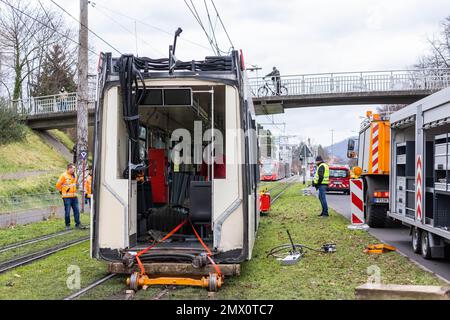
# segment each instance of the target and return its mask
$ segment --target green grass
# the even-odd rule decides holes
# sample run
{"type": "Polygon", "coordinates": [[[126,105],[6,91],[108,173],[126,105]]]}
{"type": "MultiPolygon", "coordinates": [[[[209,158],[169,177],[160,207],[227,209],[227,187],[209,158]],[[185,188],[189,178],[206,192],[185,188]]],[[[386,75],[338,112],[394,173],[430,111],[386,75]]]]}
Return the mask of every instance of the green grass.
{"type": "MultiPolygon", "coordinates": [[[[0,248],[11,244],[28,240],[50,234],[58,232],[65,230],[64,219],[59,219],[53,218],[46,221],[24,225],[18,225],[10,228],[0,229],[0,248]]],[[[87,214],[81,214],[80,219],[82,224],[87,225],[90,223],[90,216],[87,214]]],[[[72,224],[73,222],[73,216],[71,216],[72,224]]]]}
{"type": "MultiPolygon", "coordinates": [[[[67,134],[62,131],[57,129],[52,129],[54,130],[49,130],[48,133],[50,134],[65,146],[71,152],[75,143],[67,134]]],[[[91,152],[88,157],[88,166],[92,166],[93,161],[93,157],[91,152]]]]}
{"type": "MultiPolygon", "coordinates": [[[[0,275],[0,300],[21,299],[61,299],[76,291],[67,289],[66,281],[69,275],[67,270],[70,265],[80,266],[81,276],[81,287],[86,286],[106,274],[106,263],[91,259],[89,252],[89,243],[87,242],[62,251],[32,264],[17,268],[0,275]]],[[[64,230],[64,221],[60,219],[52,219],[48,221],[5,229],[0,229],[0,247],[64,230]]],[[[71,233],[53,239],[19,249],[15,251],[18,256],[48,248],[57,244],[80,238],[89,234],[89,230],[75,230],[71,233]]],[[[11,253],[3,253],[0,257],[1,262],[11,258],[11,253]]],[[[81,222],[86,225],[89,223],[89,215],[81,215],[81,222]]]]}
{"type": "Polygon", "coordinates": [[[71,151],[72,150],[75,143],[72,140],[67,134],[62,131],[57,129],[52,129],[54,130],[49,130],[48,133],[58,140],[60,142],[68,149],[71,151]]]}
{"type": "Polygon", "coordinates": [[[106,263],[90,259],[89,248],[89,243],[86,242],[67,249],[31,264],[17,268],[0,275],[0,300],[29,300],[33,299],[48,300],[62,299],[78,290],[68,288],[67,283],[73,273],[70,273],[69,266],[75,266],[80,268],[80,275],[81,287],[85,287],[106,274],[106,263]]]}
{"type": "MultiPolygon", "coordinates": [[[[225,284],[217,295],[217,299],[255,299],[259,300],[274,299],[355,299],[354,288],[368,281],[367,267],[374,266],[380,268],[382,283],[426,285],[443,285],[444,283],[430,273],[424,271],[396,252],[379,255],[369,255],[362,252],[366,245],[379,242],[364,231],[351,231],[347,229],[348,221],[333,211],[330,218],[324,219],[317,217],[320,205],[315,197],[301,195],[302,185],[297,184],[280,197],[268,216],[262,218],[252,260],[242,264],[241,276],[226,279],[225,284]],[[337,253],[327,255],[308,251],[305,257],[294,266],[281,266],[279,262],[265,256],[272,247],[288,242],[287,227],[296,242],[316,247],[329,242],[337,243],[337,253]]],[[[89,259],[88,244],[83,244],[50,257],[35,264],[19,268],[0,276],[0,299],[55,299],[62,298],[70,293],[65,284],[67,277],[67,265],[72,264],[82,266],[82,287],[105,275],[105,264],[89,259]]],[[[87,293],[82,299],[111,299],[124,294],[126,277],[120,276],[87,293]]],[[[207,291],[202,288],[179,288],[170,291],[164,299],[207,299],[207,291]]],[[[136,299],[150,299],[159,291],[161,287],[152,287],[145,291],[141,291],[136,295],[136,299]]]]}
{"type": "Polygon", "coordinates": [[[26,133],[26,137],[23,141],[6,144],[0,146],[0,174],[9,173],[28,171],[51,171],[55,170],[59,172],[61,169],[64,170],[66,163],[65,159],[44,142],[39,136],[34,133],[31,129],[27,128],[26,133]]]}
{"type": "Polygon", "coordinates": [[[39,209],[44,208],[48,208],[50,211],[52,207],[62,207],[62,202],[61,197],[59,193],[43,193],[39,194],[31,194],[8,196],[4,197],[0,197],[0,214],[8,212],[17,212],[20,210],[39,209]]]}
{"type": "Polygon", "coordinates": [[[7,251],[0,254],[0,262],[4,262],[20,256],[24,256],[29,254],[38,252],[49,248],[85,237],[89,235],[89,230],[74,230],[69,233],[47,240],[39,242],[22,247],[7,251]]]}
{"type": "MultiPolygon", "coordinates": [[[[26,128],[26,137],[23,141],[8,144],[0,146],[0,174],[14,174],[8,179],[0,179],[0,212],[10,211],[12,209],[22,209],[43,207],[45,199],[35,199],[33,205],[32,200],[21,196],[32,194],[46,194],[56,192],[55,184],[61,173],[65,171],[66,163],[64,158],[49,146],[36,134],[31,129],[26,128]],[[42,171],[42,174],[31,176],[21,176],[22,174],[33,171],[42,171]],[[28,205],[22,205],[23,202],[28,202],[28,205]],[[18,199],[11,199],[12,195],[18,199]]],[[[54,201],[49,205],[54,205],[54,201]]]]}
{"type": "Polygon", "coordinates": [[[56,188],[55,185],[60,175],[63,171],[59,173],[52,173],[40,175],[39,176],[27,177],[20,179],[16,179],[0,180],[0,196],[14,196],[34,194],[45,193],[49,193],[56,192],[56,188]]]}
{"type": "MultiPolygon", "coordinates": [[[[275,204],[267,217],[262,217],[252,260],[241,264],[241,276],[226,279],[225,284],[217,295],[217,299],[261,300],[270,299],[355,299],[355,287],[367,282],[369,276],[367,272],[368,267],[374,266],[380,268],[381,282],[387,284],[440,285],[445,284],[432,274],[424,271],[398,253],[388,253],[381,255],[369,255],[362,252],[368,244],[380,242],[366,232],[347,230],[348,221],[331,209],[331,218],[323,219],[316,216],[320,211],[320,204],[317,198],[300,194],[304,185],[297,184],[285,193],[275,204]],[[286,232],[287,227],[296,242],[318,248],[325,243],[337,243],[337,253],[326,255],[307,250],[306,256],[295,266],[282,266],[275,259],[265,257],[272,247],[289,242],[286,232]]],[[[89,293],[82,299],[99,299],[110,297],[115,292],[123,292],[125,277],[107,283],[89,293]]],[[[175,291],[171,289],[165,299],[208,299],[207,290],[188,287],[177,287],[175,291]]],[[[146,291],[141,291],[136,295],[135,299],[151,299],[162,287],[151,287],[146,291]]]]}

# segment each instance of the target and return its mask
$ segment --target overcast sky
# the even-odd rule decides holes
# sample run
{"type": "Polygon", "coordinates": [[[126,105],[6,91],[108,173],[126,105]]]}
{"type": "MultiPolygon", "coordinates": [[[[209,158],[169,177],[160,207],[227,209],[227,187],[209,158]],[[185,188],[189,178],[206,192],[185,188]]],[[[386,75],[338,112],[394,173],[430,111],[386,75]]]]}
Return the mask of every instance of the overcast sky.
{"type": "MultiPolygon", "coordinates": [[[[443,19],[450,14],[450,0],[444,0],[285,0],[214,0],[235,48],[243,49],[247,65],[257,65],[263,68],[259,75],[267,73],[276,65],[283,75],[293,74],[374,70],[409,69],[428,49],[426,39],[438,33],[443,19]]],[[[158,58],[166,55],[173,37],[160,30],[172,33],[180,26],[184,31],[177,47],[177,57],[182,60],[200,59],[212,53],[205,35],[185,4],[183,0],[95,0],[96,8],[90,7],[89,22],[92,29],[122,53],[136,53],[135,20],[138,36],[137,49],[138,55],[158,58]]],[[[373,109],[377,106],[341,106],[337,107],[313,108],[287,110],[285,114],[274,117],[276,122],[285,122],[288,134],[310,137],[325,146],[331,143],[331,129],[335,130],[335,141],[343,140],[359,129],[360,118],[369,109],[373,109]]],[[[231,46],[218,22],[216,34],[222,50],[227,51],[231,46]]],[[[78,1],[68,0],[54,0],[78,17],[78,1]]],[[[91,35],[91,43],[95,51],[114,51],[105,44],[91,35]]],[[[192,0],[205,24],[208,20],[203,0],[192,0]]],[[[216,23],[215,15],[210,4],[211,22],[216,23]]],[[[53,6],[49,0],[41,0],[48,5],[53,6]]],[[[260,122],[267,122],[268,118],[262,117],[260,122]]]]}

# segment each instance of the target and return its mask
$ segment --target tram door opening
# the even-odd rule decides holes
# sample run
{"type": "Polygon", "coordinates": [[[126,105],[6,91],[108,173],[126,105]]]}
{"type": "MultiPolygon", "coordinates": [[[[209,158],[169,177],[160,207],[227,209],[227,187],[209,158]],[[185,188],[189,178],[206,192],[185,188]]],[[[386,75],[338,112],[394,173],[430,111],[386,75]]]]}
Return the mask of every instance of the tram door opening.
{"type": "MultiPolygon", "coordinates": [[[[202,240],[208,245],[213,244],[214,186],[216,179],[227,179],[225,159],[226,152],[225,133],[225,86],[197,86],[192,88],[179,88],[175,90],[163,89],[164,105],[156,105],[162,101],[155,101],[154,93],[149,91],[139,107],[140,126],[139,131],[139,155],[146,168],[135,181],[130,179],[131,196],[129,210],[129,239],[130,247],[139,247],[157,241],[184,221],[189,218],[202,240]]],[[[169,241],[160,245],[169,247],[173,246],[190,248],[201,246],[190,224],[186,224],[176,232],[169,241]]]]}

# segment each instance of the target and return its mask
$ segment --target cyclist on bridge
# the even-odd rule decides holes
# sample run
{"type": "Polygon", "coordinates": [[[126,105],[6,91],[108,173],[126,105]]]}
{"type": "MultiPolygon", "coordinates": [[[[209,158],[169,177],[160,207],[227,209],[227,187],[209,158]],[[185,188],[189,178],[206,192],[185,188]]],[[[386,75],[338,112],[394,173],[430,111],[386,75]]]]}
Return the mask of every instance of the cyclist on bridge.
{"type": "Polygon", "coordinates": [[[280,72],[274,65],[273,70],[273,71],[265,76],[265,78],[267,77],[271,77],[271,79],[276,90],[276,95],[280,95],[281,91],[281,83],[280,72]]]}

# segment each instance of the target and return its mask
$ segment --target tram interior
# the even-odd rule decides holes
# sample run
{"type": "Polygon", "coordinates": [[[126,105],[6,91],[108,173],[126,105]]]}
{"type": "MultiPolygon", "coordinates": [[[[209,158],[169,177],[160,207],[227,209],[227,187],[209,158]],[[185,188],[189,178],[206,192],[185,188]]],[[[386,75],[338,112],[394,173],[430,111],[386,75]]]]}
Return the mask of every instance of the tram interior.
{"type": "MultiPolygon", "coordinates": [[[[214,128],[220,131],[225,139],[225,86],[214,86],[214,105],[210,86],[194,86],[180,91],[174,90],[163,93],[164,99],[163,106],[156,105],[161,102],[147,96],[139,106],[140,125],[139,132],[139,149],[140,161],[148,166],[137,180],[137,204],[136,208],[137,238],[137,247],[145,246],[162,238],[189,217],[198,234],[207,245],[212,243],[211,221],[212,217],[212,165],[208,165],[206,160],[214,153],[214,157],[224,160],[219,153],[225,154],[225,140],[222,148],[216,146],[212,153],[208,147],[211,143],[207,131],[212,128],[212,121],[214,117],[214,128]],[[178,137],[176,132],[184,134],[189,133],[189,137],[178,137]],[[190,148],[180,148],[180,143],[186,143],[190,148]],[[178,151],[178,161],[175,161],[174,149],[178,151]],[[190,152],[190,160],[185,158],[190,152]]],[[[189,221],[168,240],[160,244],[157,248],[202,248],[189,221]]],[[[226,179],[225,164],[214,163],[215,179],[226,179]]]]}

